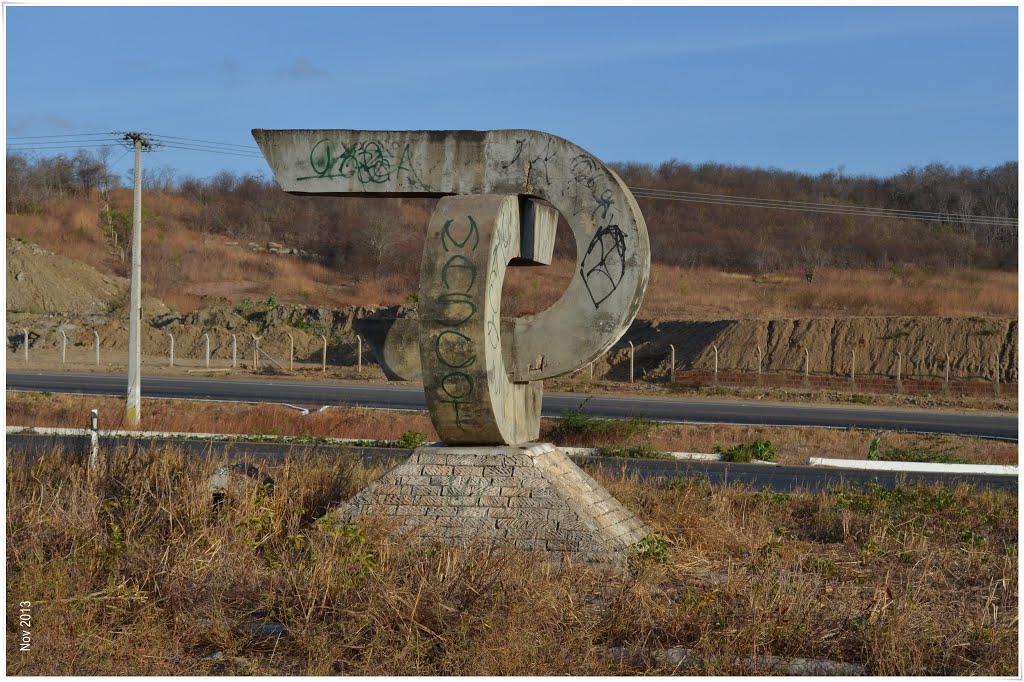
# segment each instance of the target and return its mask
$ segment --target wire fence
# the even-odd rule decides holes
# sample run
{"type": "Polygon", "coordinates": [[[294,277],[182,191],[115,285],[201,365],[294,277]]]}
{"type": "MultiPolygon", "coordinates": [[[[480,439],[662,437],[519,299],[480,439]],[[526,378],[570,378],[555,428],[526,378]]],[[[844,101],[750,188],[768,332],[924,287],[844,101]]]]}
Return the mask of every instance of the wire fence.
{"type": "MultiPolygon", "coordinates": [[[[322,342],[316,350],[297,348],[292,335],[282,344],[279,338],[272,352],[261,345],[262,338],[251,334],[235,334],[219,331],[212,331],[196,338],[189,334],[189,342],[184,348],[173,332],[168,332],[156,343],[151,337],[142,342],[141,363],[142,367],[210,371],[244,371],[294,373],[318,370],[323,373],[335,372],[340,369],[354,369],[356,374],[373,373],[374,363],[368,360],[365,345],[360,336],[352,341],[341,341],[321,336],[322,342]]],[[[8,328],[7,367],[49,368],[90,366],[107,369],[128,367],[129,358],[127,332],[119,339],[102,338],[98,332],[70,334],[61,329],[39,333],[25,327],[13,332],[8,328]]]]}
{"type": "MultiPolygon", "coordinates": [[[[644,348],[640,362],[636,359],[637,345],[630,340],[577,371],[595,378],[595,364],[599,365],[598,378],[621,382],[660,381],[691,387],[717,386],[803,389],[896,394],[987,396],[1015,396],[1017,392],[1017,359],[998,352],[981,361],[981,372],[963,371],[962,356],[951,353],[930,357],[919,355],[912,358],[900,352],[876,357],[863,348],[835,353],[835,358],[847,358],[846,362],[831,360],[840,370],[813,371],[810,351],[803,349],[803,367],[769,366],[768,353],[760,347],[727,353],[715,345],[682,368],[676,361],[675,346],[668,344],[669,353],[658,354],[644,348]]],[[[352,341],[332,341],[323,335],[320,349],[296,351],[294,336],[289,335],[286,350],[278,337],[274,353],[261,346],[262,337],[216,331],[192,338],[186,352],[175,354],[175,334],[166,331],[163,349],[154,349],[152,340],[144,350],[142,365],[149,368],[177,368],[189,371],[244,371],[290,373],[354,371],[355,375],[378,376],[383,372],[359,335],[352,341]]],[[[88,344],[88,333],[71,340],[63,329],[37,335],[26,327],[12,332],[8,330],[8,366],[43,367],[92,365],[109,369],[128,366],[127,339],[104,348],[99,332],[92,332],[92,344],[88,344]]]]}

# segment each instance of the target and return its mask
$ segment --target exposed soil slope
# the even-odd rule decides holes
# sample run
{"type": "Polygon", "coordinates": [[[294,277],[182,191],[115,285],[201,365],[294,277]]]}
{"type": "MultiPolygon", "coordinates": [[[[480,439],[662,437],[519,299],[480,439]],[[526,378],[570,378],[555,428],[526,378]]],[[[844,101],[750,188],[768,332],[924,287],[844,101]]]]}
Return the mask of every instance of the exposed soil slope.
{"type": "Polygon", "coordinates": [[[7,290],[6,309],[11,312],[38,313],[55,313],[74,312],[78,314],[108,312],[112,305],[127,295],[128,283],[126,279],[103,273],[87,265],[45,250],[31,243],[7,238],[6,245],[7,265],[6,282],[7,290]]]}
{"type": "MultiPolygon", "coordinates": [[[[969,317],[847,317],[720,320],[716,321],[636,320],[621,341],[595,365],[595,376],[628,379],[630,340],[636,347],[635,368],[637,378],[663,378],[669,370],[670,344],[675,346],[677,368],[712,368],[716,346],[720,369],[756,370],[760,354],[762,370],[802,372],[807,360],[811,374],[849,375],[854,359],[857,375],[895,375],[900,352],[903,377],[942,377],[948,352],[951,378],[993,379],[997,363],[1001,382],[1016,382],[1018,374],[1018,324],[1016,319],[969,317]]],[[[209,334],[212,357],[231,358],[232,333],[237,338],[239,360],[251,353],[251,336],[259,336],[261,349],[284,365],[293,341],[296,361],[320,362],[325,336],[330,364],[355,364],[357,348],[355,321],[392,318],[415,314],[411,306],[347,306],[340,309],[244,300],[236,305],[219,304],[203,307],[183,316],[171,312],[159,300],[144,298],[143,353],[166,354],[169,333],[174,335],[177,357],[202,358],[205,351],[205,335],[209,334]]],[[[103,349],[127,350],[127,281],[22,241],[7,240],[8,338],[15,348],[22,342],[21,327],[30,328],[30,346],[51,349],[61,342],[60,329],[66,333],[71,345],[93,347],[93,330],[99,333],[103,349]]]]}
{"type": "Polygon", "coordinates": [[[763,371],[803,372],[807,361],[811,374],[849,375],[854,360],[856,374],[894,376],[902,353],[902,377],[921,376],[942,377],[948,352],[951,378],[994,379],[997,362],[1001,381],[1018,381],[1018,320],[985,318],[904,317],[855,317],[839,318],[725,320],[710,322],[637,320],[610,354],[611,363],[628,373],[628,341],[635,343],[637,369],[656,376],[668,371],[670,344],[676,345],[676,368],[713,369],[716,345],[720,369],[757,371],[760,351],[763,371]]]}

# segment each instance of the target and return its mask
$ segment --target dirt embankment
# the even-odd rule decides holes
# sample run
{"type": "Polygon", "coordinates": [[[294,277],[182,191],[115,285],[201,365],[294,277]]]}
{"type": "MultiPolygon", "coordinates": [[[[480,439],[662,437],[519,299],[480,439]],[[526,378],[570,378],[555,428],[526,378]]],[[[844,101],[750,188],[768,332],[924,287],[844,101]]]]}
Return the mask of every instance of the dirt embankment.
{"type": "Polygon", "coordinates": [[[725,320],[710,322],[637,320],[608,355],[611,375],[628,374],[629,340],[636,345],[636,376],[663,376],[669,370],[670,344],[676,345],[676,369],[712,369],[717,346],[719,369],[756,371],[760,355],[762,371],[803,372],[806,364],[810,373],[849,376],[852,362],[858,375],[895,376],[902,353],[902,377],[943,377],[948,353],[950,378],[994,380],[997,364],[1001,382],[1017,382],[1018,372],[1018,321],[1010,319],[918,317],[855,317],[843,318],[725,320]]]}
{"type": "MultiPolygon", "coordinates": [[[[760,357],[762,370],[803,372],[806,361],[810,373],[849,376],[853,361],[857,375],[895,376],[902,353],[902,377],[943,377],[948,352],[950,379],[993,380],[998,364],[1000,382],[1018,381],[1018,324],[1016,319],[927,317],[852,317],[844,318],[752,319],[708,321],[636,320],[614,348],[595,364],[595,377],[623,380],[629,377],[629,341],[636,345],[635,377],[664,380],[669,370],[670,344],[675,346],[677,369],[712,369],[716,346],[720,370],[756,371],[760,357]]],[[[205,352],[205,335],[209,334],[211,358],[231,358],[232,335],[236,336],[239,360],[251,354],[253,334],[260,338],[260,348],[284,365],[293,341],[296,361],[320,362],[326,336],[330,365],[356,364],[357,330],[365,340],[388,319],[414,314],[410,306],[350,306],[340,309],[249,301],[209,306],[183,316],[172,313],[159,300],[144,298],[143,354],[165,354],[173,333],[177,357],[202,358],[205,352]]],[[[55,348],[61,343],[63,329],[71,345],[92,348],[96,331],[105,350],[128,349],[127,281],[19,240],[7,240],[7,332],[10,345],[17,349],[23,344],[22,328],[30,329],[30,347],[55,348]]],[[[364,348],[364,363],[373,358],[369,345],[364,348]]]]}
{"type": "Polygon", "coordinates": [[[31,243],[7,238],[6,309],[11,312],[42,314],[73,312],[77,314],[106,313],[117,301],[127,298],[128,280],[101,272],[87,265],[45,250],[31,243]]]}

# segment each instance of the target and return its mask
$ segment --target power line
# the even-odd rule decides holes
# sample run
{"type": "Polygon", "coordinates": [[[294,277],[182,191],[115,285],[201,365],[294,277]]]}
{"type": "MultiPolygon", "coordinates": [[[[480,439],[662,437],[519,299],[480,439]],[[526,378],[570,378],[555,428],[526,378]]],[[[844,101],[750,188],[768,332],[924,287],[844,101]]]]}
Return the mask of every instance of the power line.
{"type": "Polygon", "coordinates": [[[21,146],[8,146],[8,151],[20,152],[39,151],[63,149],[79,149],[109,147],[120,147],[120,144],[113,142],[108,143],[100,141],[89,143],[78,143],[66,145],[21,146]]]}
{"type": "MultiPolygon", "coordinates": [[[[730,195],[724,195],[652,188],[635,187],[630,189],[636,198],[678,201],[711,205],[821,213],[854,216],[937,222],[968,222],[981,225],[1016,228],[1017,220],[1012,218],[958,214],[865,206],[857,206],[730,195]]],[[[148,139],[161,148],[209,153],[246,158],[262,159],[263,155],[256,146],[220,142],[168,135],[149,135],[148,139]]],[[[85,133],[47,136],[27,136],[15,139],[74,138],[82,141],[60,140],[50,143],[23,142],[7,146],[10,151],[37,151],[81,147],[110,147],[118,144],[104,144],[99,140],[83,139],[98,136],[115,136],[121,133],[85,133]]]]}
{"type": "Polygon", "coordinates": [[[91,137],[104,136],[108,137],[112,136],[116,136],[116,133],[108,132],[103,133],[78,133],[72,134],[50,135],[26,136],[21,136],[7,137],[8,140],[35,139],[73,137],[91,137]]]}
{"type": "Polygon", "coordinates": [[[262,155],[254,153],[230,151],[220,149],[197,146],[192,146],[178,145],[167,143],[161,143],[161,147],[171,149],[204,152],[232,156],[257,159],[263,159],[262,155]]]}
{"type": "Polygon", "coordinates": [[[698,195],[682,196],[667,192],[657,192],[640,189],[630,189],[637,198],[657,199],[714,205],[820,213],[829,213],[843,215],[938,222],[948,222],[961,221],[993,226],[1015,227],[1017,223],[1016,219],[993,216],[980,216],[925,212],[914,212],[872,207],[840,206],[825,204],[810,204],[806,206],[787,204],[775,200],[742,198],[737,200],[728,195],[716,195],[702,196],[698,195]]]}
{"type": "Polygon", "coordinates": [[[237,148],[248,151],[258,151],[258,147],[254,145],[241,145],[230,143],[215,142],[211,141],[157,134],[152,136],[155,138],[170,140],[175,140],[184,142],[199,143],[207,145],[212,145],[222,147],[228,147],[237,148]]]}
{"type": "MultiPolygon", "coordinates": [[[[927,218],[961,219],[964,215],[915,210],[895,209],[797,201],[770,199],[729,195],[706,194],[673,190],[663,190],[648,188],[630,188],[634,194],[641,194],[654,198],[677,198],[681,200],[713,200],[730,201],[745,204],[754,204],[778,208],[799,208],[804,209],[821,208],[833,211],[876,211],[892,216],[899,215],[914,218],[920,217],[927,218]]],[[[990,216],[969,216],[982,220],[1010,221],[1017,222],[1012,219],[990,216]]]]}

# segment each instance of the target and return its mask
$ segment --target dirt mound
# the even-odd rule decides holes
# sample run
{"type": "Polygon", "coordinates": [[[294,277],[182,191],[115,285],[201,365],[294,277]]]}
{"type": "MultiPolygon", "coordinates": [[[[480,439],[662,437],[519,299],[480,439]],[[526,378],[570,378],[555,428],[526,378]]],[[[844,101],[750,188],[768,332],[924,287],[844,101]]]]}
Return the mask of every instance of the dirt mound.
{"type": "Polygon", "coordinates": [[[1001,382],[1018,381],[1018,321],[1009,319],[914,317],[863,317],[759,320],[725,320],[712,322],[652,321],[637,320],[607,356],[608,368],[595,373],[628,378],[629,340],[636,346],[636,376],[663,376],[668,371],[670,344],[675,345],[677,369],[712,369],[716,345],[720,370],[756,371],[760,354],[762,371],[803,372],[807,361],[809,373],[848,376],[854,361],[857,375],[895,376],[902,353],[902,377],[943,377],[948,353],[951,378],[994,380],[997,363],[1001,382]]]}
{"type": "MultiPolygon", "coordinates": [[[[280,305],[255,304],[245,301],[234,306],[219,304],[206,307],[185,315],[179,315],[169,311],[144,319],[141,334],[142,354],[166,356],[173,334],[176,357],[199,359],[205,356],[206,335],[209,335],[211,358],[230,359],[234,345],[239,361],[249,361],[253,352],[252,336],[258,337],[262,364],[277,364],[284,369],[293,343],[295,362],[321,362],[325,337],[328,345],[327,362],[336,365],[356,364],[359,347],[356,328],[361,321],[388,320],[408,314],[410,308],[403,306],[353,306],[337,309],[286,304],[280,305]]],[[[29,329],[31,349],[57,349],[62,343],[61,330],[67,335],[70,346],[93,348],[94,332],[99,334],[101,349],[125,352],[128,348],[128,316],[99,313],[82,315],[17,313],[8,315],[7,335],[9,344],[16,349],[22,347],[22,327],[29,329]]],[[[371,362],[373,356],[370,345],[363,343],[363,363],[371,362]]]]}
{"type": "Polygon", "coordinates": [[[63,313],[85,314],[109,312],[127,298],[128,280],[101,272],[87,265],[45,250],[29,242],[7,238],[6,310],[15,313],[36,313],[40,314],[63,313]]]}

